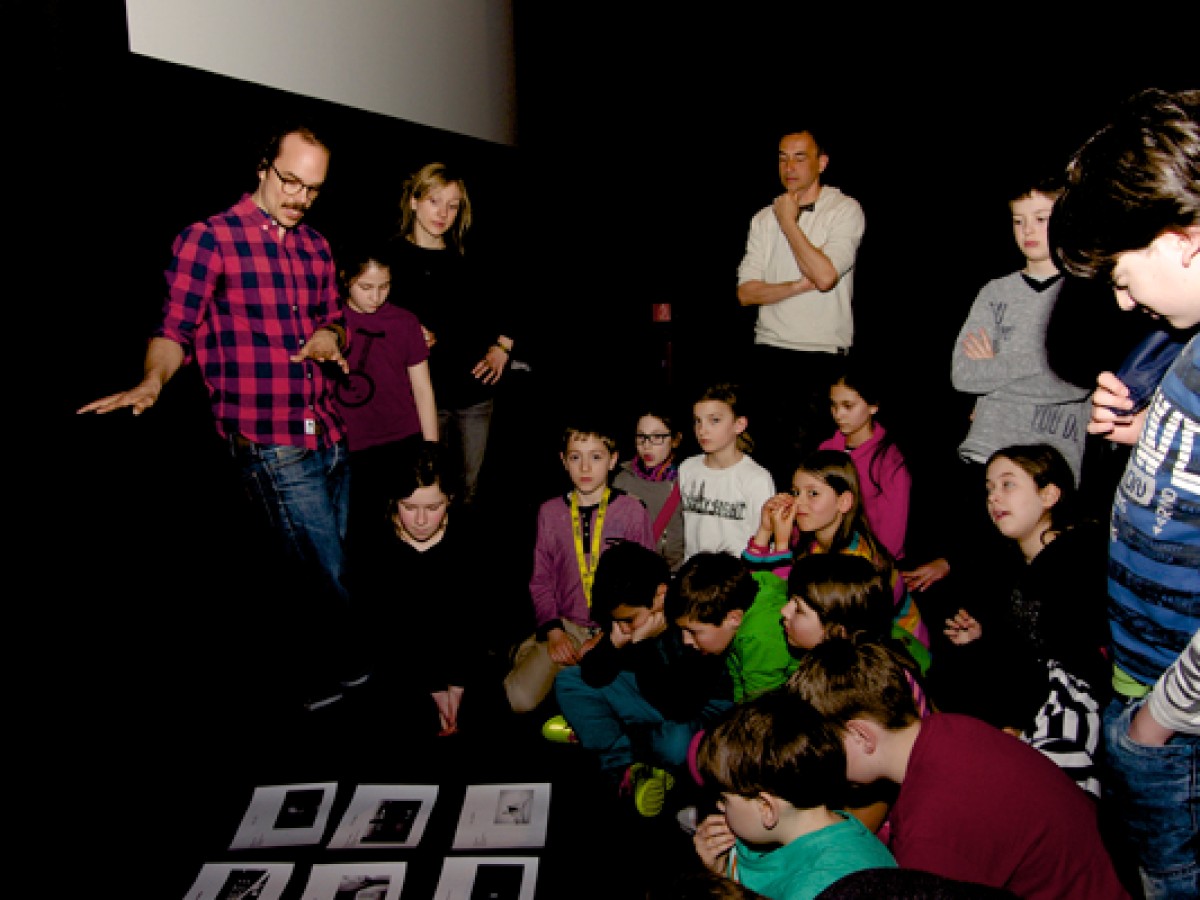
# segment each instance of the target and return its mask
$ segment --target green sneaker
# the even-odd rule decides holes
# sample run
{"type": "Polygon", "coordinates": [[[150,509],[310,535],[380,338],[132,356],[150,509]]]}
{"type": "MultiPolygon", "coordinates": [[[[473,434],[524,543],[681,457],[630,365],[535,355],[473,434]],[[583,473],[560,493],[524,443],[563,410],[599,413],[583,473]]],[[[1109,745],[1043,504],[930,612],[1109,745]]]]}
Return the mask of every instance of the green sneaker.
{"type": "Polygon", "coordinates": [[[633,796],[635,808],[643,817],[654,817],[661,813],[665,805],[667,792],[674,786],[675,780],[673,775],[663,769],[636,762],[629,768],[629,779],[633,786],[633,796]]]}
{"type": "Polygon", "coordinates": [[[579,743],[573,729],[562,715],[556,715],[547,720],[542,727],[542,735],[546,740],[557,743],[579,743]]]}

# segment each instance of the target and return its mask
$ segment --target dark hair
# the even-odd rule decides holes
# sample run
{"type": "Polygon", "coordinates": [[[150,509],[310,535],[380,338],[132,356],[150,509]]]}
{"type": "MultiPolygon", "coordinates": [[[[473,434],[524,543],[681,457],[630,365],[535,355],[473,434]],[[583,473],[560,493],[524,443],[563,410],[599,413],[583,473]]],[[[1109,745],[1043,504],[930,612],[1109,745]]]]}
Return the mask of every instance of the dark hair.
{"type": "Polygon", "coordinates": [[[643,417],[648,416],[659,419],[670,433],[673,439],[682,436],[683,430],[678,424],[686,418],[681,416],[670,401],[661,399],[645,400],[637,407],[633,420],[635,428],[638,420],[643,417]]]}
{"type": "Polygon", "coordinates": [[[818,615],[826,637],[861,637],[886,641],[891,635],[894,612],[893,592],[880,570],[865,557],[842,553],[806,554],[796,559],[788,575],[788,596],[799,598],[818,615]]]}
{"type": "Polygon", "coordinates": [[[1053,534],[1059,534],[1078,524],[1079,512],[1079,497],[1074,473],[1060,451],[1054,446],[1044,443],[1008,445],[995,451],[987,459],[985,470],[998,458],[1009,459],[1031,477],[1039,489],[1052,485],[1058,487],[1060,494],[1059,499],[1050,509],[1050,526],[1042,541],[1048,541],[1053,534]]]}
{"type": "Polygon", "coordinates": [[[706,786],[711,784],[717,791],[751,798],[765,792],[781,798],[799,808],[808,809],[823,806],[838,808],[843,805],[847,789],[845,753],[838,730],[807,701],[794,693],[772,691],[735,705],[706,731],[698,749],[697,766],[706,786]]]}
{"type": "Polygon", "coordinates": [[[695,554],[683,563],[672,582],[665,604],[668,618],[673,622],[681,618],[708,624],[720,624],[730,612],[736,609],[747,610],[753,603],[758,593],[758,584],[750,570],[740,558],[728,553],[713,551],[702,551],[695,554]]]}
{"type": "Polygon", "coordinates": [[[651,416],[660,420],[673,435],[681,434],[683,430],[679,425],[681,418],[675,404],[669,399],[661,397],[645,399],[635,408],[634,423],[643,416],[651,416]]]}
{"type": "Polygon", "coordinates": [[[1163,232],[1180,231],[1200,221],[1200,89],[1171,92],[1149,87],[1123,101],[1109,123],[1100,128],[1075,151],[1067,166],[1067,188],[1054,206],[1049,239],[1062,268],[1072,274],[1087,278],[1107,276],[1120,254],[1149,246],[1163,232]]]}
{"type": "Polygon", "coordinates": [[[391,256],[383,243],[373,239],[360,239],[341,246],[336,254],[338,283],[343,299],[349,296],[351,283],[371,264],[375,264],[391,272],[391,256]]]}
{"type": "MultiPolygon", "coordinates": [[[[667,453],[664,459],[667,464],[677,467],[684,431],[678,424],[689,418],[681,415],[670,400],[660,397],[653,399],[643,399],[637,409],[632,421],[635,437],[637,432],[637,423],[643,417],[652,417],[661,421],[670,435],[667,448],[667,453]]],[[[631,460],[640,467],[639,447],[635,439],[631,460]]]]}
{"type": "Polygon", "coordinates": [[[808,134],[816,147],[818,155],[828,156],[829,152],[826,143],[822,140],[824,130],[814,122],[785,128],[778,136],[776,142],[777,146],[786,136],[808,134]]]}
{"type": "Polygon", "coordinates": [[[1065,189],[1065,178],[1061,172],[1040,172],[1022,178],[1015,178],[1010,184],[1008,199],[1009,204],[1030,197],[1035,193],[1048,197],[1056,201],[1062,194],[1065,189]]]}
{"type": "MultiPolygon", "coordinates": [[[[841,385],[858,393],[865,403],[872,406],[886,406],[884,385],[885,377],[878,367],[853,352],[845,358],[830,383],[830,387],[841,385]]],[[[888,452],[897,443],[890,429],[883,429],[883,436],[876,444],[864,468],[858,475],[868,477],[877,490],[882,488],[882,467],[887,460],[888,452]]],[[[877,415],[873,415],[873,420],[877,420],[877,415]]]]}
{"type": "Polygon", "coordinates": [[[399,503],[421,488],[436,486],[452,501],[457,495],[458,487],[453,474],[457,471],[454,466],[448,465],[442,448],[437,442],[413,439],[405,442],[397,452],[394,464],[390,466],[385,490],[387,499],[386,512],[389,522],[395,514],[399,503]]]}
{"type": "Polygon", "coordinates": [[[667,562],[660,554],[633,541],[619,539],[604,549],[597,562],[591,597],[593,614],[610,615],[614,608],[621,605],[637,606],[650,608],[659,587],[670,583],[670,571],[667,562]]]}
{"type": "Polygon", "coordinates": [[[876,567],[884,570],[889,582],[894,561],[890,553],[878,539],[869,525],[862,502],[862,495],[856,467],[848,453],[833,449],[819,449],[809,454],[797,467],[795,472],[807,474],[823,482],[838,494],[849,492],[853,498],[851,509],[844,515],[829,549],[832,553],[842,551],[849,547],[856,533],[876,567]]]}
{"type": "Polygon", "coordinates": [[[920,717],[913,691],[914,665],[890,645],[871,641],[857,641],[846,638],[831,638],[821,642],[801,656],[797,667],[789,677],[785,689],[802,697],[843,730],[852,718],[869,718],[889,729],[898,729],[917,721],[920,717]]]}

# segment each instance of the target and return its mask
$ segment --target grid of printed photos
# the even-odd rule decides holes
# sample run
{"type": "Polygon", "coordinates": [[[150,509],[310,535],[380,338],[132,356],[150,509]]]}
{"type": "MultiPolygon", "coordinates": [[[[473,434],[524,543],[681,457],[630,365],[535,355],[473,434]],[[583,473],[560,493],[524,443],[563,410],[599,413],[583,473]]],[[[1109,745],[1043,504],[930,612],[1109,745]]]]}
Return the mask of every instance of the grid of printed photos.
{"type": "MultiPolygon", "coordinates": [[[[283,847],[323,847],[328,850],[397,850],[395,861],[332,862],[307,865],[307,880],[300,900],[401,900],[410,862],[403,852],[419,847],[440,793],[437,785],[358,785],[329,840],[324,841],[337,793],[336,782],[265,786],[257,787],[228,850],[234,854],[283,847]]],[[[470,784],[466,789],[451,847],[444,857],[434,900],[534,900],[539,857],[508,852],[544,848],[551,790],[549,783],[470,784]]],[[[204,864],[185,900],[279,900],[298,874],[295,862],[254,862],[238,860],[204,864]]]]}

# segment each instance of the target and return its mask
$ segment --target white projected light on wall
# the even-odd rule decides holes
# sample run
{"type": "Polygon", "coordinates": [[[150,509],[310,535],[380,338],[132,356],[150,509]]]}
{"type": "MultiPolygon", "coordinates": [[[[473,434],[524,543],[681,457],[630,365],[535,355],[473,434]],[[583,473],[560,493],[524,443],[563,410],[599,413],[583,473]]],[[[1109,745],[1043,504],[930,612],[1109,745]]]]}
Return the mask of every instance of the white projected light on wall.
{"type": "Polygon", "coordinates": [[[515,75],[511,0],[126,0],[130,48],[134,53],[503,144],[515,145],[515,75]]]}

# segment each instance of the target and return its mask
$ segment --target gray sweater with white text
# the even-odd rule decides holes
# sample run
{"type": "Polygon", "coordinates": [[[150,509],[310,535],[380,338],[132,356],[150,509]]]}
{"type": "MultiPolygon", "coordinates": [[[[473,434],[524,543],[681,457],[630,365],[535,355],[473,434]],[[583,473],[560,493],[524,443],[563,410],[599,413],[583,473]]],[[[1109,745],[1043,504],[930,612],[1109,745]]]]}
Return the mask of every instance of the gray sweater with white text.
{"type": "Polygon", "coordinates": [[[1058,277],[1040,285],[1019,271],[987,282],[978,294],[956,340],[952,357],[952,382],[955,389],[977,397],[968,433],[958,450],[964,458],[983,463],[995,451],[1011,444],[1048,443],[1060,450],[1079,480],[1086,436],[1088,388],[1069,383],[1052,372],[1046,349],[1046,332],[1063,280],[1058,277]],[[982,329],[991,337],[995,355],[989,359],[969,359],[963,348],[965,335],[982,329]]]}

